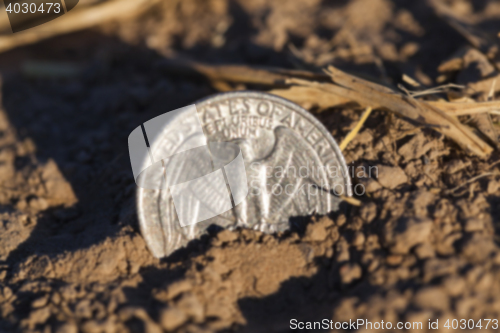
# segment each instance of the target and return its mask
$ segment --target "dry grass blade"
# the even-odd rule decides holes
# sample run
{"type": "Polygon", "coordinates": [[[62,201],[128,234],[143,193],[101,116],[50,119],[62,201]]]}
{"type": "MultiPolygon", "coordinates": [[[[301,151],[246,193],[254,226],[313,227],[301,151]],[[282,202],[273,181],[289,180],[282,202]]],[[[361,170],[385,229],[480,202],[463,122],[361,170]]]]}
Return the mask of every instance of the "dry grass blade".
{"type": "MultiPolygon", "coordinates": [[[[269,93],[291,100],[300,105],[306,108],[317,107],[322,110],[333,107],[346,105],[353,102],[353,100],[344,96],[333,94],[325,94],[324,91],[315,87],[296,85],[285,89],[272,89],[269,93]]],[[[491,113],[500,110],[500,101],[482,102],[473,103],[453,102],[444,101],[426,101],[426,103],[438,108],[452,116],[473,115],[483,113],[491,113]]]]}
{"type": "Polygon", "coordinates": [[[79,9],[77,8],[66,15],[59,18],[39,26],[35,29],[31,29],[20,32],[13,35],[4,36],[0,36],[0,53],[20,46],[37,42],[41,40],[63,34],[81,30],[116,19],[127,17],[127,15],[137,15],[151,6],[157,1],[135,0],[136,1],[125,0],[115,0],[98,5],[86,7],[79,9]]]}
{"type": "Polygon", "coordinates": [[[479,156],[486,156],[491,153],[492,148],[471,131],[469,128],[463,125],[454,117],[450,116],[441,110],[423,101],[419,101],[412,97],[407,97],[396,93],[385,87],[363,80],[357,78],[341,71],[330,65],[328,70],[334,82],[344,86],[353,90],[357,90],[365,93],[369,96],[378,94],[380,99],[384,99],[389,102],[385,106],[390,108],[394,112],[401,113],[400,109],[392,107],[391,104],[395,106],[395,102],[399,105],[406,102],[404,109],[406,114],[411,114],[411,118],[413,119],[422,117],[425,123],[435,126],[436,130],[446,135],[467,150],[479,156]]]}
{"type": "Polygon", "coordinates": [[[225,81],[237,83],[253,84],[267,86],[284,86],[286,80],[292,77],[297,77],[307,79],[324,81],[330,78],[325,74],[299,70],[291,70],[268,67],[253,67],[242,65],[210,65],[194,61],[168,60],[163,65],[163,70],[172,73],[186,75],[201,75],[212,81],[225,81]]]}
{"type": "MultiPolygon", "coordinates": [[[[465,86],[451,83],[444,85],[430,88],[425,90],[417,91],[410,91],[406,89],[403,90],[409,94],[409,95],[413,97],[417,97],[429,95],[433,95],[445,92],[449,90],[451,88],[461,89],[465,89],[465,86]]],[[[400,89],[403,89],[404,87],[400,85],[400,89]]]]}
{"type": "Polygon", "coordinates": [[[358,133],[370,114],[373,108],[369,107],[368,107],[363,115],[352,131],[351,131],[341,143],[339,146],[342,151],[343,151],[352,140],[357,134],[358,133]]]}
{"type": "Polygon", "coordinates": [[[314,107],[317,107],[321,109],[325,109],[336,106],[348,104],[352,102],[351,99],[338,95],[330,94],[326,94],[322,91],[314,87],[298,86],[292,86],[287,89],[276,89],[269,91],[269,93],[291,100],[307,109],[314,107]]]}
{"type": "Polygon", "coordinates": [[[457,116],[464,115],[470,115],[484,113],[489,113],[500,109],[500,101],[483,102],[473,103],[459,103],[440,101],[427,101],[427,103],[442,110],[451,115],[457,116]]]}
{"type": "Polygon", "coordinates": [[[492,152],[492,148],[473,133],[470,129],[463,125],[455,118],[447,114],[441,110],[423,101],[419,101],[409,96],[405,96],[394,91],[387,87],[370,82],[345,73],[331,66],[330,65],[328,72],[331,76],[335,84],[313,82],[297,79],[288,80],[289,83],[293,83],[304,86],[312,87],[337,95],[350,99],[363,107],[369,107],[387,109],[421,124],[429,125],[453,140],[468,151],[480,156],[484,157],[488,155],[492,152]]]}
{"type": "Polygon", "coordinates": [[[341,199],[351,205],[356,206],[361,206],[361,201],[352,197],[344,196],[340,196],[341,199]]]}
{"type": "Polygon", "coordinates": [[[491,176],[499,174],[492,172],[486,172],[484,173],[479,175],[471,178],[469,179],[465,182],[451,189],[445,191],[446,194],[448,194],[452,193],[468,184],[469,184],[476,181],[477,180],[482,178],[491,176]]]}

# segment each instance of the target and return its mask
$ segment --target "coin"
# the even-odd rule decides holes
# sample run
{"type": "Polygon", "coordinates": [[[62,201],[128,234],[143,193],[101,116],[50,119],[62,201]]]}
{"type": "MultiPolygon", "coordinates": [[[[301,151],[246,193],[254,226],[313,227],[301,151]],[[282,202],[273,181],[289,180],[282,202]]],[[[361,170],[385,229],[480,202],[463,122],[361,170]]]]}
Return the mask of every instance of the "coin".
{"type": "MultiPolygon", "coordinates": [[[[194,178],[200,176],[200,170],[212,171],[233,160],[240,150],[243,157],[248,192],[242,201],[223,213],[197,223],[183,226],[180,222],[172,194],[172,188],[165,187],[158,189],[137,188],[137,208],[141,232],[154,256],[159,258],[167,256],[203,235],[211,225],[232,229],[238,227],[250,228],[269,233],[288,230],[291,217],[325,214],[338,209],[340,196],[352,196],[351,182],[346,164],[340,149],[327,129],[307,111],[292,102],[270,94],[257,92],[231,92],[216,95],[196,102],[196,111],[212,154],[219,143],[231,142],[236,149],[217,164],[207,164],[196,154],[184,155],[182,162],[178,159],[171,163],[163,163],[164,167],[172,171],[181,170],[176,178],[194,178]]],[[[183,151],[182,147],[193,140],[185,120],[179,115],[164,125],[161,134],[150,144],[158,149],[166,146],[171,151],[183,151]]],[[[202,195],[211,197],[215,201],[219,200],[217,191],[200,187],[197,191],[202,195]]],[[[182,211],[197,210],[195,206],[191,207],[185,203],[182,211]]]]}

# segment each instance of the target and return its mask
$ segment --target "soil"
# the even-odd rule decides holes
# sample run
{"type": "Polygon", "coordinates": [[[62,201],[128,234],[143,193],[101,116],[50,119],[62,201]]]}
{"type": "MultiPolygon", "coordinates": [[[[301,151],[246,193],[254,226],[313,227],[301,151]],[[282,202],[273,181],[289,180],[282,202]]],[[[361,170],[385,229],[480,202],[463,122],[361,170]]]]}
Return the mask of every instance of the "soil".
{"type": "MultiPolygon", "coordinates": [[[[250,230],[211,230],[208,235],[160,261],[150,254],[139,231],[135,207],[135,186],[128,156],[127,135],[142,122],[218,91],[206,79],[170,73],[165,59],[190,59],[216,64],[247,64],[318,70],[328,64],[396,86],[404,73],[426,87],[455,82],[476,89],[468,97],[484,101],[491,85],[479,84],[492,76],[481,72],[466,40],[433,13],[426,1],[378,0],[331,1],[309,0],[185,0],[162,2],[137,17],[45,41],[0,55],[2,105],[0,120],[0,332],[209,332],[216,331],[277,332],[290,330],[290,320],[307,321],[363,319],[375,322],[421,321],[426,332],[428,320],[439,320],[441,332],[447,319],[500,319],[500,180],[498,176],[500,156],[497,151],[485,161],[465,154],[459,147],[430,128],[417,127],[384,111],[375,111],[344,152],[350,168],[377,166],[378,173],[369,179],[356,174],[353,181],[366,187],[359,207],[343,203],[339,212],[291,221],[291,231],[273,236],[250,230]],[[26,66],[49,61],[53,64],[71,63],[79,72],[63,78],[26,66]],[[440,66],[456,57],[458,66],[440,66]]],[[[498,1],[446,1],[456,14],[468,18],[483,30],[497,34],[500,10],[498,1]]],[[[334,108],[315,113],[340,142],[362,116],[357,108],[334,108]]],[[[258,87],[238,85],[234,89],[263,89],[258,87]]],[[[474,117],[461,119],[474,124],[474,117]]]]}

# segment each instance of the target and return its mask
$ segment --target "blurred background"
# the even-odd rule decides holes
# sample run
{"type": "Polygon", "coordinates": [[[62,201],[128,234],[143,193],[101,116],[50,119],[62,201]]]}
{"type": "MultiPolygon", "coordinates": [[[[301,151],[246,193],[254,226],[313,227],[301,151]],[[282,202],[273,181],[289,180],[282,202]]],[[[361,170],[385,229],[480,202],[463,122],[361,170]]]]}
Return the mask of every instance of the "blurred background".
{"type": "MultiPolygon", "coordinates": [[[[137,226],[134,183],[128,155],[127,138],[131,131],[146,120],[220,91],[251,89],[264,91],[271,88],[263,85],[210,79],[199,66],[236,64],[321,72],[328,64],[387,85],[427,88],[450,83],[462,85],[474,91],[466,96],[478,102],[500,91],[496,83],[500,1],[309,0],[81,0],[73,10],[45,24],[12,34],[5,7],[0,8],[0,73],[1,77],[0,152],[0,332],[136,332],[289,331],[290,319],[319,321],[325,318],[337,320],[420,321],[426,326],[428,320],[500,318],[500,252],[498,248],[498,183],[494,177],[467,187],[458,195],[439,194],[433,188],[453,188],[493,166],[499,156],[483,161],[466,155],[437,133],[419,129],[383,111],[373,112],[364,129],[345,152],[349,165],[384,165],[402,169],[407,177],[390,189],[373,186],[358,208],[348,205],[327,217],[314,216],[284,235],[271,236],[248,230],[215,231],[166,259],[157,260],[148,252],[137,226]],[[412,229],[405,218],[426,220],[425,226],[412,229]],[[399,150],[415,135],[418,139],[406,153],[399,150]],[[395,252],[394,243],[404,250],[395,252]]],[[[354,127],[361,113],[355,108],[331,108],[316,114],[339,142],[354,127]]]]}

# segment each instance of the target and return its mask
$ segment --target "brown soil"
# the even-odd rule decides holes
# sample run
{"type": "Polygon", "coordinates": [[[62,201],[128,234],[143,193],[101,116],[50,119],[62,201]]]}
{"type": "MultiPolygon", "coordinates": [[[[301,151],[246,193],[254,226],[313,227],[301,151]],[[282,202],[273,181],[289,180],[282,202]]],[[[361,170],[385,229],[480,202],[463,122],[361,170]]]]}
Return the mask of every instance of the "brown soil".
{"type": "MultiPolygon", "coordinates": [[[[180,107],[217,91],[204,79],[170,74],[164,58],[188,58],[211,63],[235,63],[311,69],[331,65],[396,85],[404,73],[429,86],[452,82],[475,86],[474,99],[484,99],[491,85],[481,88],[482,73],[467,48],[467,41],[434,14],[425,1],[379,0],[330,1],[326,0],[233,0],[188,0],[165,2],[137,18],[46,41],[0,55],[3,103],[0,121],[0,332],[128,332],[289,331],[291,318],[303,321],[365,319],[373,321],[417,321],[440,320],[440,328],[447,319],[500,319],[500,178],[493,174],[468,182],[473,177],[499,171],[497,151],[487,161],[466,155],[455,144],[430,129],[418,128],[384,111],[375,111],[345,153],[349,166],[378,166],[379,174],[374,179],[354,178],[368,189],[359,208],[345,204],[332,215],[293,220],[290,232],[272,236],[249,230],[228,231],[212,230],[209,235],[163,260],[156,260],[148,251],[138,229],[135,207],[135,185],[128,160],[127,135],[140,123],[166,111],[180,107]],[[83,68],[80,75],[65,79],[56,79],[23,70],[27,61],[71,61],[83,68]],[[451,57],[459,57],[459,65],[441,73],[437,68],[451,57]]],[[[467,17],[487,32],[499,27],[500,5],[497,1],[447,1],[457,14],[467,17]]],[[[316,115],[339,141],[354,127],[361,114],[358,109],[330,109],[316,115]]]]}

